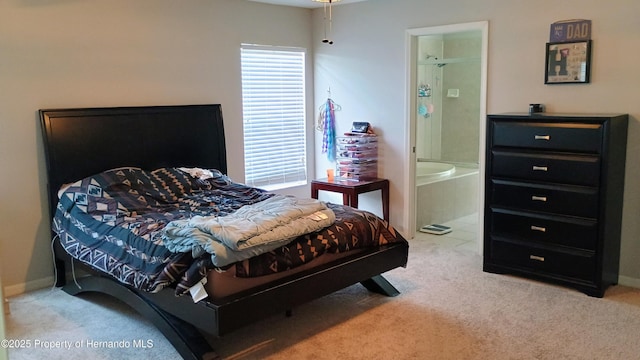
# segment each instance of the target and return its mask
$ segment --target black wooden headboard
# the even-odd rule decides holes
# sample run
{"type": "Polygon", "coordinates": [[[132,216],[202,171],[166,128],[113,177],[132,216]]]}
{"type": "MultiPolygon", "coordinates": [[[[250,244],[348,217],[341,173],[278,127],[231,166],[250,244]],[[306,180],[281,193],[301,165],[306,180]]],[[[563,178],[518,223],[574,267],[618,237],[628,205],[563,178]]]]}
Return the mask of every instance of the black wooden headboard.
{"type": "Polygon", "coordinates": [[[221,107],[219,104],[203,105],[61,109],[45,109],[39,111],[44,140],[44,146],[48,180],[49,201],[52,216],[57,202],[57,192],[62,185],[109,169],[127,166],[151,170],[162,167],[197,167],[220,170],[223,174],[227,172],[225,140],[221,107]]]}

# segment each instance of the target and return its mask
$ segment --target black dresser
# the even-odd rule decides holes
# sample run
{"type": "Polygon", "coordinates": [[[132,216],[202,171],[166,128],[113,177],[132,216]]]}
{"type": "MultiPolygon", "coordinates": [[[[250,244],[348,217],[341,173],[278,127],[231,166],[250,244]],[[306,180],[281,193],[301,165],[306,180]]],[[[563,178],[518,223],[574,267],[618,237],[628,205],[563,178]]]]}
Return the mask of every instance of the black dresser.
{"type": "Polygon", "coordinates": [[[488,115],[485,193],[484,252],[483,270],[488,272],[513,274],[573,287],[591,296],[602,297],[607,287],[617,283],[618,277],[628,118],[627,114],[554,114],[550,113],[530,114],[513,113],[488,115]]]}

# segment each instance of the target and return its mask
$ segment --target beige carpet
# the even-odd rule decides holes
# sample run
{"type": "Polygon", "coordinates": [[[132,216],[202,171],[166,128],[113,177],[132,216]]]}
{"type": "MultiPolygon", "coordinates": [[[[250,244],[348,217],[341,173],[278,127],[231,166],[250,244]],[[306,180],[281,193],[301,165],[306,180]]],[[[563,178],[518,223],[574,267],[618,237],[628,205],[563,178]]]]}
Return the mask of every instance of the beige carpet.
{"type": "MultiPolygon", "coordinates": [[[[592,298],[574,290],[509,276],[481,272],[481,256],[460,248],[448,248],[416,239],[411,244],[408,269],[395,269],[384,276],[402,292],[398,297],[390,298],[368,292],[359,284],[295,309],[293,317],[275,316],[211,342],[224,359],[550,359],[640,359],[640,290],[618,286],[610,288],[603,299],[592,298]]],[[[10,360],[35,359],[175,359],[179,356],[157,330],[127,307],[102,296],[72,297],[58,290],[45,289],[10,299],[12,312],[7,319],[7,337],[14,339],[31,340],[31,349],[9,349],[10,360]],[[33,348],[36,341],[69,341],[72,349],[55,349],[33,348]],[[98,349],[87,346],[94,341],[121,341],[130,348],[98,349]],[[135,341],[153,345],[144,349],[133,347],[135,341]]]]}

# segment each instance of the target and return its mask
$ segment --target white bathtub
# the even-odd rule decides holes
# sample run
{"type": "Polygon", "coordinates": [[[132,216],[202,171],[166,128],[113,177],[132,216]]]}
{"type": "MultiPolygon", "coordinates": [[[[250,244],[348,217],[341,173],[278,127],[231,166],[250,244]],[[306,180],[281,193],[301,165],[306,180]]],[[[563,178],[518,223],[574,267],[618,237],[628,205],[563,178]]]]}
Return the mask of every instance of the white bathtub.
{"type": "Polygon", "coordinates": [[[432,162],[417,162],[416,181],[416,232],[421,226],[429,224],[441,224],[477,212],[479,187],[479,169],[472,164],[452,164],[432,162]]]}
{"type": "Polygon", "coordinates": [[[456,169],[453,164],[437,162],[427,162],[421,161],[416,163],[416,184],[420,185],[429,182],[447,177],[455,173],[456,169]]]}

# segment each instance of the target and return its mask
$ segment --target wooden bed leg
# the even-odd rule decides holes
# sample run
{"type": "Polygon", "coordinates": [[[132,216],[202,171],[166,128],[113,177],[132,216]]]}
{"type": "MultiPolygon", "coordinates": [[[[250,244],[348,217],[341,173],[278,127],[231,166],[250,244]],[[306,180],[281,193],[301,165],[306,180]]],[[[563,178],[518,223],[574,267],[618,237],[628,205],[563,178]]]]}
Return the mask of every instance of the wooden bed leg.
{"type": "Polygon", "coordinates": [[[378,293],[384,295],[392,297],[399,295],[400,293],[396,288],[381,275],[377,275],[361,282],[362,285],[370,291],[378,293]]]}
{"type": "Polygon", "coordinates": [[[56,259],[54,265],[56,269],[56,273],[55,286],[58,287],[62,287],[66,285],[66,269],[65,262],[59,259],[56,259]]]}

